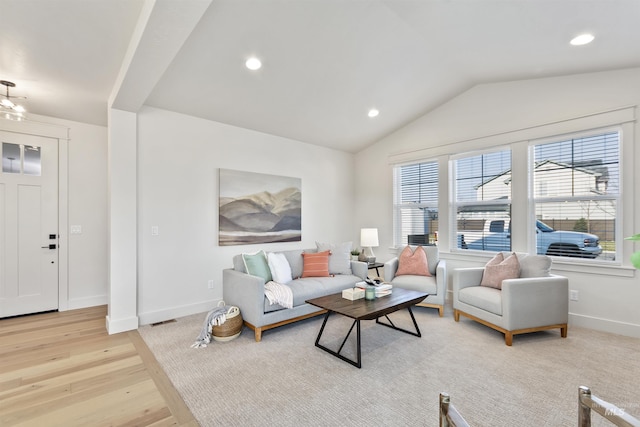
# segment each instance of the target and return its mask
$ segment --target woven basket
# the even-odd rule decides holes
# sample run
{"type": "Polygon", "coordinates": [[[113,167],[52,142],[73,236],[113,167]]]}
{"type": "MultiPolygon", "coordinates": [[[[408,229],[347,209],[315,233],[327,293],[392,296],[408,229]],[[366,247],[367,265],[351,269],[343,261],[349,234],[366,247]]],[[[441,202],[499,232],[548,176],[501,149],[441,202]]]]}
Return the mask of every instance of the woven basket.
{"type": "Polygon", "coordinates": [[[226,321],[221,325],[214,325],[211,332],[213,339],[217,341],[229,341],[238,337],[242,331],[243,321],[239,308],[235,306],[230,306],[226,315],[226,321]]]}

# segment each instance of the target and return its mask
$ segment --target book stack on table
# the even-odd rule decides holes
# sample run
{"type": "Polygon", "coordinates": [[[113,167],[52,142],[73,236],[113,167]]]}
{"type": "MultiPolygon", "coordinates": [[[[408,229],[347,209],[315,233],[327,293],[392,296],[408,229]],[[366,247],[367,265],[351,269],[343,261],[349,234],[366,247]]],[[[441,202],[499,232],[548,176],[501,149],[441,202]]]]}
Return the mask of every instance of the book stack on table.
{"type": "Polygon", "coordinates": [[[354,285],[359,288],[365,289],[369,287],[375,287],[375,293],[376,297],[381,297],[389,295],[392,293],[392,285],[388,283],[380,283],[375,285],[371,285],[363,281],[359,282],[354,285]]]}
{"type": "Polygon", "coordinates": [[[387,283],[388,284],[379,284],[376,288],[376,297],[381,297],[389,295],[392,293],[392,285],[387,283]]]}

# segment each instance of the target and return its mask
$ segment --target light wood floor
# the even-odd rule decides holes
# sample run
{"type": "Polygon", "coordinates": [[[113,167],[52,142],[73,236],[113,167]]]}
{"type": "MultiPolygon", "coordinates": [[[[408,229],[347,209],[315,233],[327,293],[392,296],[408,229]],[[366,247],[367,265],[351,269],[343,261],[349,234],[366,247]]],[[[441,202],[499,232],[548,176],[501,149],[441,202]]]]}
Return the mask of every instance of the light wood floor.
{"type": "Polygon", "coordinates": [[[85,309],[12,318],[0,320],[0,426],[197,426],[198,424],[163,372],[137,331],[108,335],[105,326],[106,306],[85,309]]]}

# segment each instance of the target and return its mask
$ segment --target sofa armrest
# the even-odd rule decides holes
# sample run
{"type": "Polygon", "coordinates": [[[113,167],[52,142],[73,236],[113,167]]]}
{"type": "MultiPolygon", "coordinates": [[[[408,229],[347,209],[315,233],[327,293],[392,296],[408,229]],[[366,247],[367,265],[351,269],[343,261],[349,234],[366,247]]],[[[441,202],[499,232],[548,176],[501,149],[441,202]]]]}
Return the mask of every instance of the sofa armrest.
{"type": "Polygon", "coordinates": [[[447,279],[446,268],[446,260],[440,259],[436,267],[436,278],[437,294],[442,296],[446,298],[447,279]]]}
{"type": "Polygon", "coordinates": [[[359,277],[363,280],[368,276],[368,266],[366,262],[356,261],[351,261],[351,268],[353,275],[355,275],[359,277]]]}
{"type": "Polygon", "coordinates": [[[243,319],[254,325],[259,325],[264,312],[264,287],[265,283],[263,278],[254,276],[231,269],[223,269],[223,299],[227,305],[233,305],[240,308],[243,319]]]}
{"type": "Polygon", "coordinates": [[[504,280],[502,284],[502,300],[504,327],[509,330],[514,330],[554,324],[568,324],[568,278],[560,276],[553,275],[548,277],[523,278],[504,280]]]}
{"type": "Polygon", "coordinates": [[[391,282],[395,276],[398,266],[398,259],[399,258],[395,257],[391,259],[384,263],[383,272],[384,270],[384,281],[387,282],[391,282]]]}

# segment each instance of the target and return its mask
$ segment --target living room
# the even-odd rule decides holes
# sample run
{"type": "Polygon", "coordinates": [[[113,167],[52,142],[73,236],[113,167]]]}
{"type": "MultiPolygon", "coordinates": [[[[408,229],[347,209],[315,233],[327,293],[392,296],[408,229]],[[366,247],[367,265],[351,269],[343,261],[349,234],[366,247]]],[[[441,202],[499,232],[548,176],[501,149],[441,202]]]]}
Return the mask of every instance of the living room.
{"type": "MultiPolygon", "coordinates": [[[[374,249],[378,260],[384,261],[396,255],[393,231],[393,165],[432,159],[441,165],[439,185],[439,249],[449,268],[484,265],[490,255],[470,256],[455,250],[447,208],[450,204],[449,162],[456,154],[508,147],[512,150],[514,166],[528,168],[528,141],[610,127],[622,128],[620,238],[637,233],[640,222],[640,201],[635,190],[640,183],[634,165],[640,164],[640,152],[635,141],[640,132],[635,114],[640,100],[640,55],[630,52],[627,63],[618,67],[584,71],[577,64],[573,71],[549,77],[542,71],[504,80],[499,77],[470,81],[454,94],[440,94],[441,103],[405,119],[402,125],[385,133],[365,147],[350,151],[204,118],[143,103],[134,112],[112,107],[110,126],[55,117],[55,113],[30,115],[32,122],[67,129],[62,151],[67,163],[66,213],[60,218],[62,225],[82,225],[82,233],[68,235],[58,306],[60,311],[109,304],[110,331],[116,332],[208,311],[222,299],[222,270],[231,266],[233,255],[263,248],[270,251],[314,247],[316,241],[334,242],[353,241],[357,246],[361,227],[377,227],[380,246],[374,249]],[[227,247],[218,245],[218,172],[221,168],[295,177],[302,179],[302,242],[227,247]]],[[[629,260],[635,244],[619,240],[616,262],[598,263],[557,261],[552,272],[569,277],[570,289],[578,291],[580,300],[569,302],[569,325],[640,338],[640,314],[636,303],[640,298],[640,281],[629,260]]],[[[528,224],[522,222],[513,243],[513,250],[529,252],[528,224]]],[[[529,208],[526,198],[514,199],[514,214],[526,215],[529,208]]],[[[22,125],[1,120],[0,129],[17,132],[22,125]]],[[[632,16],[638,11],[634,3],[625,2],[632,16]]],[[[19,81],[20,75],[4,76],[5,62],[0,77],[19,81]]],[[[127,92],[114,91],[116,100],[127,92]]]]}
{"type": "MultiPolygon", "coordinates": [[[[60,277],[68,281],[60,290],[60,309],[75,308],[128,301],[123,317],[144,324],[204,311],[222,298],[222,269],[228,267],[238,248],[217,246],[217,170],[223,168],[300,177],[303,185],[303,248],[317,241],[358,241],[360,227],[377,227],[381,242],[375,253],[382,262],[394,255],[392,164],[433,158],[442,164],[441,177],[447,177],[448,155],[503,146],[515,147],[522,141],[619,124],[614,120],[606,123],[607,112],[638,104],[638,68],[624,69],[473,85],[427,113],[367,147],[352,153],[143,105],[133,120],[137,122],[137,152],[128,152],[115,164],[108,165],[109,144],[107,127],[32,114],[33,121],[54,123],[68,128],[68,224],[83,224],[83,235],[69,234],[68,272],[60,277]],[[113,279],[123,272],[109,266],[109,203],[108,187],[116,191],[109,174],[122,176],[130,161],[132,181],[124,184],[134,194],[123,194],[135,202],[133,213],[128,213],[138,245],[127,262],[125,286],[113,279]],[[159,235],[151,236],[151,226],[158,226],[159,235]],[[119,285],[124,287],[122,298],[118,296],[119,285]],[[210,290],[207,285],[211,279],[215,285],[210,290]],[[113,301],[108,299],[110,285],[113,301]]],[[[632,242],[621,242],[622,254],[615,263],[574,268],[570,263],[557,263],[555,267],[568,276],[581,299],[570,303],[571,320],[574,324],[639,337],[640,316],[633,303],[640,295],[638,282],[627,259],[633,250],[632,242]],[[607,297],[602,299],[602,285],[607,286],[607,297]]],[[[637,182],[633,165],[640,155],[634,148],[635,125],[621,142],[623,201],[621,216],[622,236],[634,235],[639,221],[635,194],[627,195],[637,182]]],[[[440,211],[440,249],[452,268],[486,262],[450,251],[449,230],[445,227],[446,212],[440,211]]],[[[442,178],[440,206],[447,206],[449,186],[442,178]]],[[[526,164],[526,153],[518,147],[513,155],[514,164],[526,164]]],[[[514,250],[528,251],[527,241],[514,241],[514,250]]],[[[294,246],[272,244],[267,248],[273,250],[294,246]]]]}

